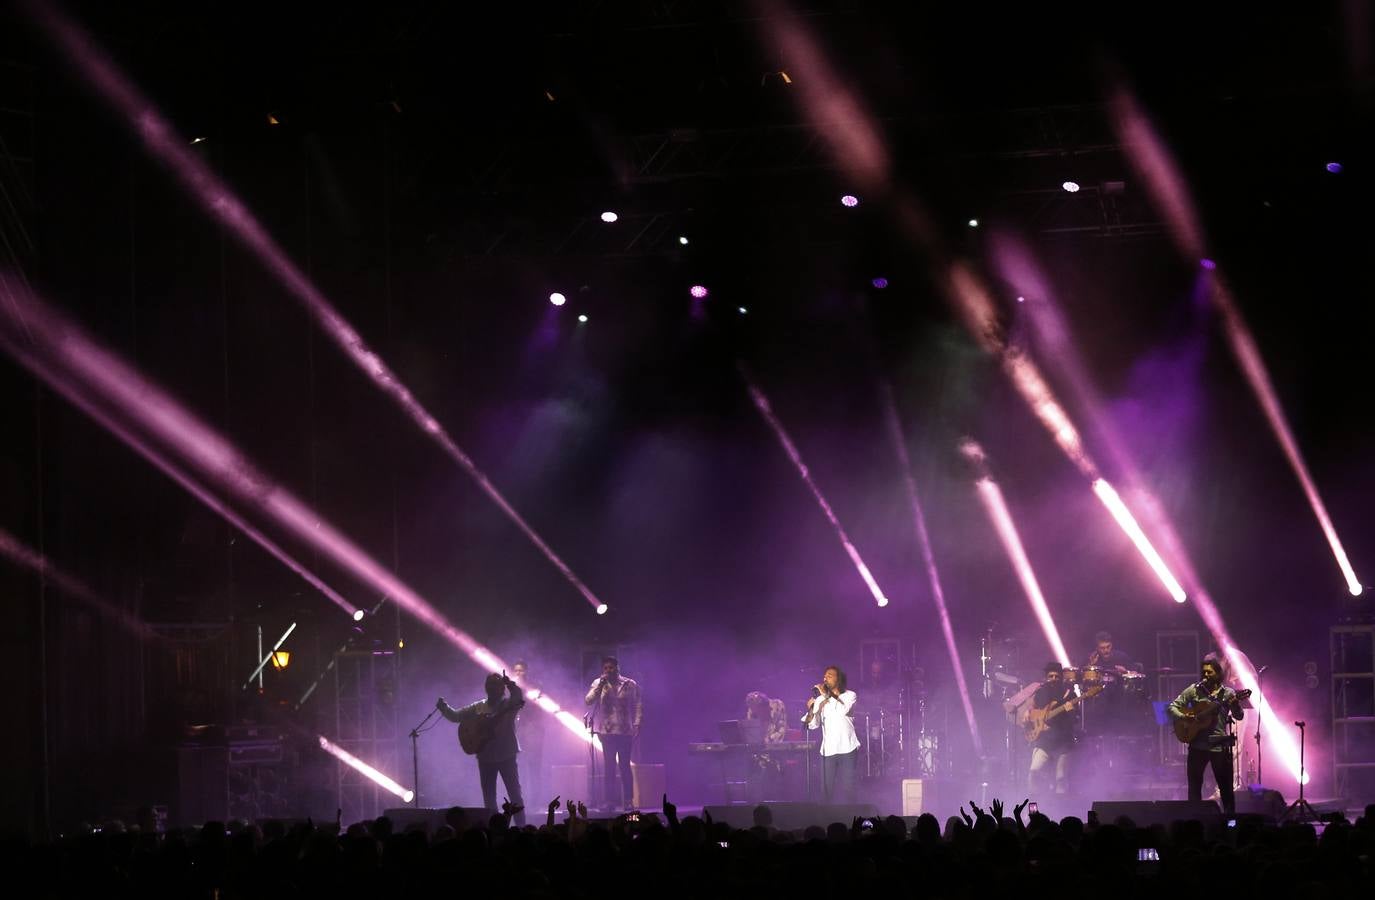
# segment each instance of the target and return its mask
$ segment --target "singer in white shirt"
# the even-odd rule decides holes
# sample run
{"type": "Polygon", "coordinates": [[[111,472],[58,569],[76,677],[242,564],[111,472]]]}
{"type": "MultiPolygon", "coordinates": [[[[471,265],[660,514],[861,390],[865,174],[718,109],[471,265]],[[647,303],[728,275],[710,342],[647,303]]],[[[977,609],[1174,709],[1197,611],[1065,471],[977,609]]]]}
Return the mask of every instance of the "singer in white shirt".
{"type": "Polygon", "coordinates": [[[814,686],[814,697],[808,701],[808,711],[803,720],[810,730],[821,729],[822,782],[824,802],[853,803],[859,743],[850,713],[857,699],[856,692],[847,689],[847,676],[838,666],[830,666],[824,671],[823,682],[814,686]]]}

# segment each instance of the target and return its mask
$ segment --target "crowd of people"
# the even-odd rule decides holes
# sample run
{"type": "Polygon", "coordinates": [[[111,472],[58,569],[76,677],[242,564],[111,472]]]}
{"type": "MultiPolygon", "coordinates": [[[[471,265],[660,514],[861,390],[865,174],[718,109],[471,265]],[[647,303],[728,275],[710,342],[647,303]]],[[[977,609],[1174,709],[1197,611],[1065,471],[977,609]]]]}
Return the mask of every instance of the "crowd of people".
{"type": "Polygon", "coordinates": [[[1370,888],[1375,840],[1375,804],[1353,823],[1342,819],[1320,825],[1240,819],[1234,827],[1189,821],[1151,827],[1068,817],[1057,822],[1018,806],[1008,815],[997,800],[986,810],[974,805],[941,823],[929,813],[910,823],[900,816],[815,824],[802,830],[775,829],[769,806],[754,808],[754,826],[740,829],[704,816],[682,816],[666,796],[661,811],[591,822],[583,804],[551,802],[541,824],[513,825],[514,807],[480,822],[458,807],[448,812],[442,825],[414,824],[400,830],[386,817],[341,828],[334,823],[208,823],[198,829],[162,833],[113,823],[42,844],[6,843],[5,864],[25,897],[115,896],[207,898],[440,896],[602,898],[636,892],[675,896],[734,897],[855,895],[940,897],[1023,896],[1202,896],[1223,887],[1239,896],[1359,896],[1370,888]]]}

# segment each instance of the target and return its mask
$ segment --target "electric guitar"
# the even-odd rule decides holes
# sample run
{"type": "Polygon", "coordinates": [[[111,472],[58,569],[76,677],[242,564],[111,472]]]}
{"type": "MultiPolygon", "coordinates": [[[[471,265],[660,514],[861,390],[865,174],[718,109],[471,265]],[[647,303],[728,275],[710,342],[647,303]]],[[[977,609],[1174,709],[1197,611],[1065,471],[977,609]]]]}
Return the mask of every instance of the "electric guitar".
{"type": "MultiPolygon", "coordinates": [[[[1223,705],[1212,699],[1200,699],[1191,704],[1185,717],[1174,719],[1173,726],[1175,735],[1181,743],[1189,744],[1198,736],[1212,729],[1223,705]]],[[[1248,689],[1234,692],[1238,701],[1247,699],[1253,692],[1248,689]]]]}
{"type": "Polygon", "coordinates": [[[521,707],[517,706],[494,713],[481,714],[460,722],[458,728],[459,741],[462,749],[467,755],[474,755],[488,745],[495,736],[497,728],[504,717],[515,714],[521,707]]]}
{"type": "Polygon", "coordinates": [[[1049,727],[1049,722],[1059,715],[1072,709],[1079,703],[1103,691],[1106,687],[1100,684],[1085,690],[1081,696],[1071,698],[1062,702],[1049,704],[1045,709],[1030,709],[1025,724],[1025,737],[1028,742],[1035,742],[1049,727]]]}

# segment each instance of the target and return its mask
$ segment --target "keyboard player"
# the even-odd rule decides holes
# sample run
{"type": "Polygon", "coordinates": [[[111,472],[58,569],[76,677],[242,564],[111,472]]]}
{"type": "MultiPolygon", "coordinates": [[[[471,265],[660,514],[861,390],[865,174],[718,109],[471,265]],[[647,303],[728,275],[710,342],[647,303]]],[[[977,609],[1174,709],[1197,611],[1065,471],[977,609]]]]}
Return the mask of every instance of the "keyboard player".
{"type": "MultiPolygon", "coordinates": [[[[786,704],[783,700],[769,697],[761,691],[753,691],[745,697],[746,721],[763,723],[763,745],[779,744],[785,740],[788,728],[786,704]]],[[[779,755],[756,751],[751,753],[751,759],[747,777],[747,790],[751,801],[779,799],[783,773],[783,760],[779,755]]]]}

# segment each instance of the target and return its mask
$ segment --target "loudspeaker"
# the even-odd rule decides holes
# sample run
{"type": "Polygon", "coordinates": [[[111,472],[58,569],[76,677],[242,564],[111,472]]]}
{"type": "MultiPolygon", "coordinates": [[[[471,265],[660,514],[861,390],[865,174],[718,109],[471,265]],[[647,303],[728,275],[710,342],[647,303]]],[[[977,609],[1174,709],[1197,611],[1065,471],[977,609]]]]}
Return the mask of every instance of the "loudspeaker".
{"type": "MultiPolygon", "coordinates": [[[[877,808],[871,804],[824,804],[801,802],[764,803],[772,813],[774,827],[785,830],[802,829],[812,825],[825,827],[834,822],[841,822],[848,827],[855,818],[874,818],[878,816],[877,808]]],[[[717,822],[726,822],[733,828],[748,828],[753,826],[753,805],[708,806],[703,809],[717,822]]]]}
{"type": "MultiPolygon", "coordinates": [[[[421,808],[403,807],[384,810],[382,814],[393,822],[393,832],[400,833],[415,825],[422,826],[427,834],[433,834],[436,829],[446,823],[446,817],[450,808],[421,808]]],[[[481,808],[460,807],[468,824],[486,826],[491,814],[487,809],[481,808]]],[[[527,817],[530,812],[527,808],[527,817]]]]}
{"type": "Polygon", "coordinates": [[[1273,822],[1283,815],[1287,808],[1282,795],[1276,790],[1256,786],[1246,791],[1238,792],[1235,798],[1236,810],[1239,815],[1251,815],[1262,816],[1273,822]]]}
{"type": "Polygon", "coordinates": [[[1207,824],[1215,824],[1223,816],[1216,801],[1187,801],[1172,800],[1168,801],[1100,801],[1092,803],[1092,809],[1102,824],[1110,824],[1120,817],[1126,817],[1139,827],[1146,827],[1158,824],[1167,825],[1180,820],[1197,820],[1207,824]]]}

